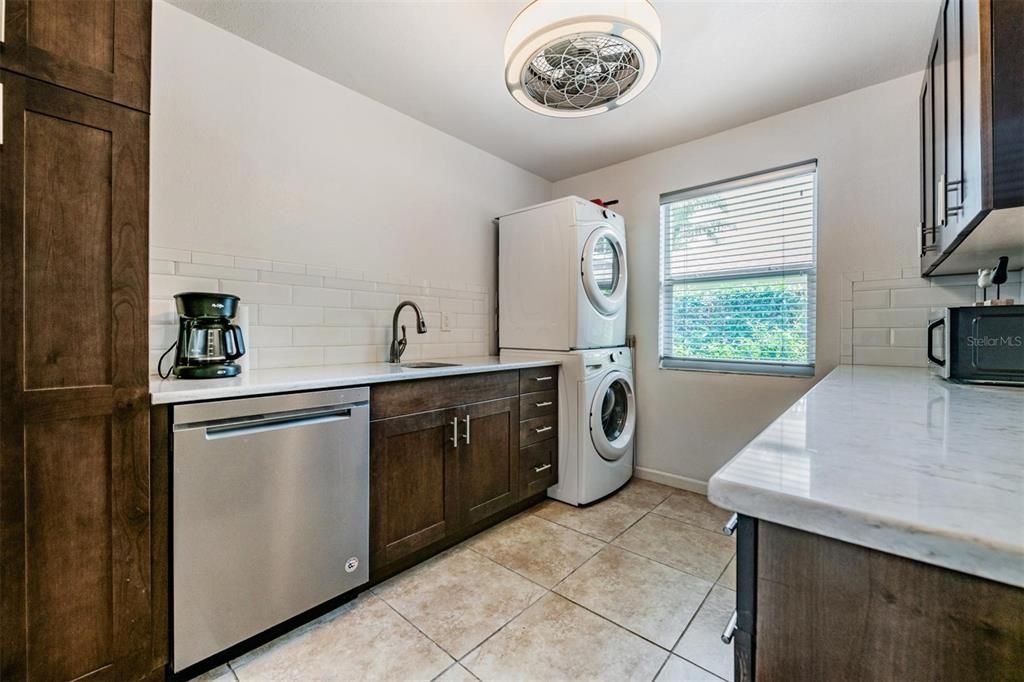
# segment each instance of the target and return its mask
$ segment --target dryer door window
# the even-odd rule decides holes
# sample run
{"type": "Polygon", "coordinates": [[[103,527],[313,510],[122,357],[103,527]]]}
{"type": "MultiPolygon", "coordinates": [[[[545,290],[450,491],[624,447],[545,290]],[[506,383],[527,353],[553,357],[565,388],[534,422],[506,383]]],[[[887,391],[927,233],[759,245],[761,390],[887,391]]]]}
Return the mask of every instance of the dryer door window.
{"type": "Polygon", "coordinates": [[[625,300],[626,288],[626,262],[624,249],[618,235],[609,226],[600,226],[592,232],[586,242],[582,256],[581,277],[590,302],[602,314],[613,315],[621,310],[625,300]]]}
{"type": "Polygon", "coordinates": [[[632,443],[635,429],[635,399],[631,381],[625,373],[618,371],[612,371],[602,380],[594,396],[591,408],[590,423],[591,436],[596,450],[606,460],[615,461],[622,457],[629,449],[632,443]]]}

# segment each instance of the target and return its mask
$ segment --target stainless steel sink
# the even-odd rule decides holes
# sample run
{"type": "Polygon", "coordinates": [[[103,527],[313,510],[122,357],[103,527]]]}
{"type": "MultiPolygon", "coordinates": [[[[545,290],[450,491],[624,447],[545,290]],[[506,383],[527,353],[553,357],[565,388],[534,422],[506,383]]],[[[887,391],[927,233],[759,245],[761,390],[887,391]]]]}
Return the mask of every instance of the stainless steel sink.
{"type": "Polygon", "coordinates": [[[460,363],[434,362],[424,361],[422,362],[413,362],[401,363],[402,368],[430,368],[449,367],[460,366],[460,363]]]}

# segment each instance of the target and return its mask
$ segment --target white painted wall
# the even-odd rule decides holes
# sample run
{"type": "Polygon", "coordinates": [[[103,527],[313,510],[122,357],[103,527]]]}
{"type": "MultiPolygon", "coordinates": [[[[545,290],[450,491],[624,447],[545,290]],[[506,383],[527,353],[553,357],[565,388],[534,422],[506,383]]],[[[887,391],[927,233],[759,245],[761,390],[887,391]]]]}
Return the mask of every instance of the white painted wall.
{"type": "Polygon", "coordinates": [[[626,216],[631,278],[629,296],[629,331],[638,337],[636,372],[639,406],[638,465],[649,475],[696,488],[811,386],[814,380],[662,370],[658,369],[659,194],[814,158],[818,159],[819,207],[817,381],[840,362],[842,272],[899,269],[916,262],[918,210],[917,98],[921,76],[910,75],[556,183],[551,196],[576,195],[621,199],[616,209],[626,216]]]}
{"type": "Polygon", "coordinates": [[[495,279],[495,216],[549,198],[549,182],[311,72],[159,0],[153,10],[151,161],[151,242],[153,246],[319,265],[331,268],[378,273],[409,282],[456,280],[493,290],[495,279]]]}

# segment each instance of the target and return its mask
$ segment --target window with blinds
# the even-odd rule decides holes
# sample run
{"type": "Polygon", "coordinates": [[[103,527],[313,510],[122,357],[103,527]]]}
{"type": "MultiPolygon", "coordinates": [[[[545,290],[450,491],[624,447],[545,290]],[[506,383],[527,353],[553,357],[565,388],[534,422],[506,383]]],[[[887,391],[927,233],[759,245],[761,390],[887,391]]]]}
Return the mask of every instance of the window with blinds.
{"type": "Polygon", "coordinates": [[[816,224],[816,161],[663,195],[661,201],[662,268],[661,273],[661,367],[670,368],[791,375],[812,375],[814,371],[815,335],[816,224]]]}

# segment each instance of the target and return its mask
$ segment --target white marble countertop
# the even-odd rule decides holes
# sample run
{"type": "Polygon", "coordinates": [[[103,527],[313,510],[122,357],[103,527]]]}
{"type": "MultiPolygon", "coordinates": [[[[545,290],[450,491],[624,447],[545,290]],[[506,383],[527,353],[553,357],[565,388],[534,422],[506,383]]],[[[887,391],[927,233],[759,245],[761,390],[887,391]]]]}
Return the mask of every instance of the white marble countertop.
{"type": "Polygon", "coordinates": [[[165,380],[154,377],[150,381],[151,404],[167,404],[271,394],[301,390],[367,385],[384,382],[450,376],[537,367],[555,364],[551,361],[504,361],[497,356],[470,357],[441,358],[430,361],[458,363],[454,366],[431,368],[410,368],[384,363],[375,363],[329,366],[250,370],[236,377],[222,379],[188,380],[173,378],[165,380]]]}
{"type": "Polygon", "coordinates": [[[717,505],[757,518],[1024,588],[1024,389],[957,385],[931,376],[926,369],[843,366],[830,373],[713,476],[709,483],[709,498],[717,505]]]}

